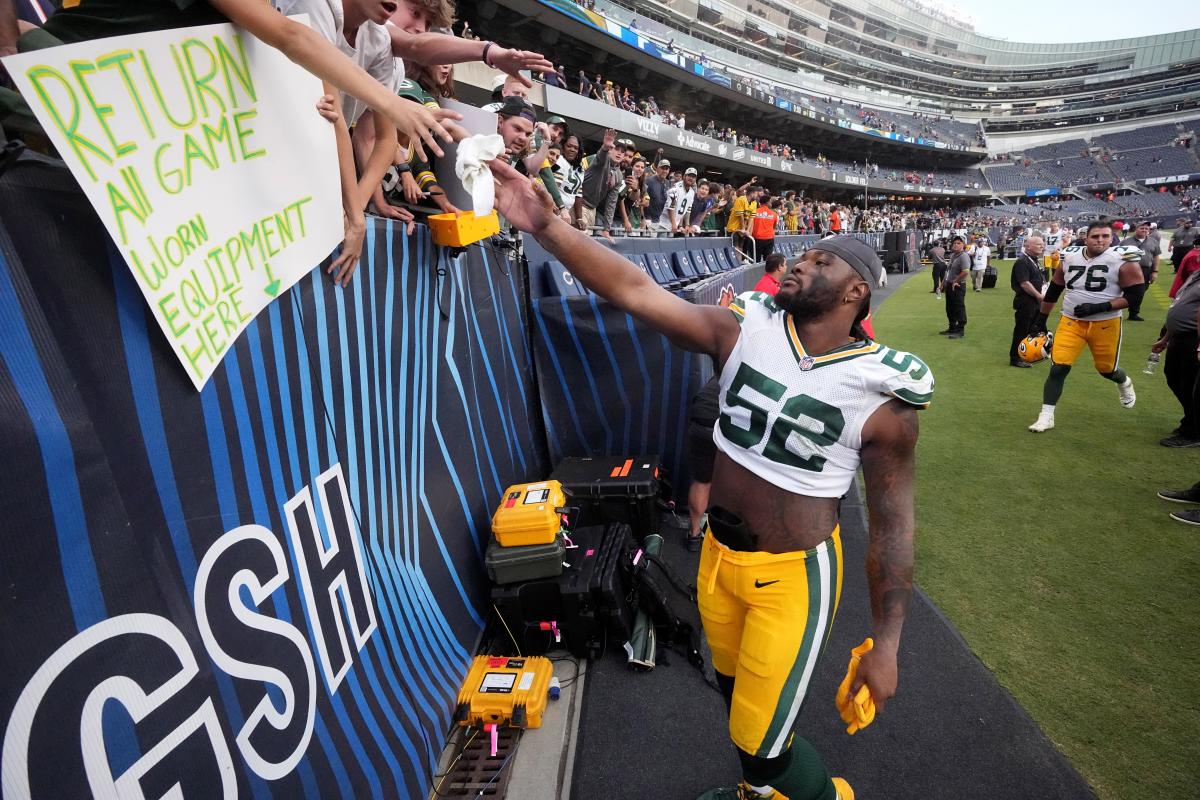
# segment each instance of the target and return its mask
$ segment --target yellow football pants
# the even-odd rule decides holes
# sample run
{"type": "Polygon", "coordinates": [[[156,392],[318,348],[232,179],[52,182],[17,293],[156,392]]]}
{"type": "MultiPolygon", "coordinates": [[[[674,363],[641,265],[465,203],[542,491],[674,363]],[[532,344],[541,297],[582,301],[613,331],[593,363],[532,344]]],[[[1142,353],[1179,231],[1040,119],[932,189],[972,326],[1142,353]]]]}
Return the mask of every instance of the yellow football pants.
{"type": "Polygon", "coordinates": [[[811,550],[780,554],[734,551],[717,542],[710,529],[704,540],[697,585],[699,610],[716,672],[735,678],[729,725],[732,741],[744,752],[769,759],[782,753],[786,748],[820,654],[826,643],[840,598],[843,568],[840,529],[836,528],[829,538],[811,550]]]}
{"type": "Polygon", "coordinates": [[[1112,373],[1118,364],[1122,332],[1122,321],[1120,317],[1106,320],[1088,321],[1062,316],[1054,334],[1052,349],[1052,363],[1060,365],[1072,366],[1086,345],[1091,353],[1096,370],[1102,374],[1112,373]]]}

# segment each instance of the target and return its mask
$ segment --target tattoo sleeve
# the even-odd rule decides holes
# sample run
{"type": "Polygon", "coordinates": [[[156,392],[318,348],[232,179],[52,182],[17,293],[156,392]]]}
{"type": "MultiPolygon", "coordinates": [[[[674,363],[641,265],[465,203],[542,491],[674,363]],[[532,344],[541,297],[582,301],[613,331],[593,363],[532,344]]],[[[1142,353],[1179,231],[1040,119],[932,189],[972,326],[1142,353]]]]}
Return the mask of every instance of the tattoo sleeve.
{"type": "Polygon", "coordinates": [[[913,483],[918,426],[916,409],[893,400],[880,409],[884,417],[870,420],[876,432],[864,444],[862,455],[869,516],[869,540],[866,564],[874,631],[877,643],[897,646],[912,592],[914,560],[914,530],[913,483]]]}

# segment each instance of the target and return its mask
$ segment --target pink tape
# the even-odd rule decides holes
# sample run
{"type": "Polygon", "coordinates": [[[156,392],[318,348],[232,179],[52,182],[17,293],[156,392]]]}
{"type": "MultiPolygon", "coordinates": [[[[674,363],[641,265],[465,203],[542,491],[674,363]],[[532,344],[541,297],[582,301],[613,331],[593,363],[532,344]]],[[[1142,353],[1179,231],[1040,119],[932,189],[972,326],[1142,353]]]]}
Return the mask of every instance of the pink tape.
{"type": "Polygon", "coordinates": [[[493,724],[488,726],[490,730],[490,757],[496,757],[498,750],[498,730],[496,725],[493,724]]]}
{"type": "Polygon", "coordinates": [[[635,567],[639,562],[643,554],[643,550],[639,549],[633,558],[632,563],[635,567]]]}

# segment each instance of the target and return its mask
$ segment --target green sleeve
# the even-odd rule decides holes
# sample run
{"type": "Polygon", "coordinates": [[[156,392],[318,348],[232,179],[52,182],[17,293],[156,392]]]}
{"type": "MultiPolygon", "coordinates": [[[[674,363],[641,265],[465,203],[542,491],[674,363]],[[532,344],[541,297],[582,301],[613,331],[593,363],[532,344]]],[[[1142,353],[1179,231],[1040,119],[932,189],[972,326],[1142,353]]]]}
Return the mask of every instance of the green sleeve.
{"type": "Polygon", "coordinates": [[[539,177],[554,201],[557,208],[564,208],[564,202],[558,188],[557,182],[551,169],[548,165],[542,167],[539,171],[539,177]]]}

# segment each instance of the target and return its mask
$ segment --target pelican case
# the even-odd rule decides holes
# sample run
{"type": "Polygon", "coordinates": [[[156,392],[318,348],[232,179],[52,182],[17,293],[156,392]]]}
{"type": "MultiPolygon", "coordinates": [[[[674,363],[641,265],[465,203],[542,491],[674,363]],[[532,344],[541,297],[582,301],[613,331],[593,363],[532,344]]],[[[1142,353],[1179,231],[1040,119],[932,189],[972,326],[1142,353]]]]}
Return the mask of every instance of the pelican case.
{"type": "Polygon", "coordinates": [[[493,587],[492,600],[504,623],[518,641],[522,653],[537,654],[564,647],[579,658],[595,658],[601,656],[608,645],[622,647],[630,639],[634,617],[625,565],[632,558],[633,546],[630,526],[620,523],[582,527],[569,535],[574,546],[566,549],[562,574],[557,577],[493,587]]]}
{"type": "Polygon", "coordinates": [[[994,267],[989,266],[985,268],[982,280],[982,288],[988,289],[996,287],[998,278],[998,270],[994,267]]]}
{"type": "Polygon", "coordinates": [[[509,486],[500,504],[492,518],[492,532],[499,544],[505,547],[552,544],[563,525],[559,510],[565,503],[563,491],[556,480],[509,486]]]}
{"type": "Polygon", "coordinates": [[[488,575],[493,582],[501,585],[557,576],[562,573],[565,548],[563,536],[560,532],[551,543],[520,546],[503,547],[495,537],[491,538],[485,557],[485,564],[488,575]]]}
{"type": "Polygon", "coordinates": [[[650,534],[659,532],[660,511],[666,508],[664,500],[671,492],[659,456],[655,455],[629,456],[578,457],[566,458],[555,468],[552,478],[560,483],[569,505],[579,509],[579,525],[595,525],[610,522],[624,522],[632,527],[634,537],[638,542],[650,534]]]}
{"type": "Polygon", "coordinates": [[[482,655],[475,658],[459,692],[454,718],[457,723],[464,726],[507,725],[520,728],[537,728],[541,726],[554,667],[547,659],[538,657],[516,658],[482,655]]]}

